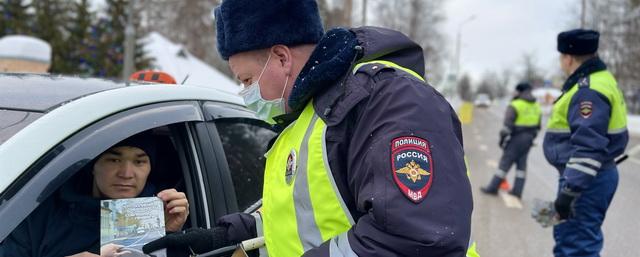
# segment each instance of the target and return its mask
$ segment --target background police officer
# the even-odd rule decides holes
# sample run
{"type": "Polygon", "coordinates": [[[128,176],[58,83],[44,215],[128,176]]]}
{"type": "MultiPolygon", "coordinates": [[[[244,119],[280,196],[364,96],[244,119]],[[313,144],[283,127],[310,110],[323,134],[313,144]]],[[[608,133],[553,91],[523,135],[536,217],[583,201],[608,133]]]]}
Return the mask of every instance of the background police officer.
{"type": "Polygon", "coordinates": [[[144,252],[167,247],[193,251],[200,253],[260,235],[264,237],[269,255],[278,257],[299,256],[386,256],[455,257],[464,256],[469,246],[472,205],[470,183],[466,174],[460,122],[448,101],[424,81],[425,65],[422,48],[400,32],[374,27],[332,29],[324,33],[315,0],[225,0],[215,11],[219,52],[245,87],[241,93],[248,107],[254,110],[259,117],[284,129],[268,151],[264,176],[263,205],[259,215],[237,213],[224,216],[212,230],[194,229],[182,234],[169,235],[145,246],[144,252]]]}
{"type": "Polygon", "coordinates": [[[555,201],[555,207],[560,218],[566,221],[554,227],[554,238],[556,242],[554,249],[555,256],[598,256],[603,244],[603,237],[601,228],[606,212],[616,190],[618,181],[618,173],[614,158],[623,153],[628,141],[628,133],[626,127],[626,108],[623,96],[613,76],[596,54],[598,47],[599,33],[592,30],[577,29],[560,33],[557,38],[562,70],[569,76],[563,87],[563,93],[554,104],[544,141],[544,151],[546,159],[560,171],[558,196],[555,201]]]}
{"type": "Polygon", "coordinates": [[[531,85],[527,83],[521,83],[516,86],[515,96],[507,108],[504,120],[504,126],[500,132],[500,138],[499,145],[504,150],[499,165],[499,169],[487,186],[480,189],[485,193],[490,194],[497,194],[498,188],[500,184],[513,164],[516,163],[516,177],[514,185],[510,193],[521,199],[526,177],[527,155],[540,128],[541,114],[541,109],[535,98],[531,93],[532,89],[531,85]]]}

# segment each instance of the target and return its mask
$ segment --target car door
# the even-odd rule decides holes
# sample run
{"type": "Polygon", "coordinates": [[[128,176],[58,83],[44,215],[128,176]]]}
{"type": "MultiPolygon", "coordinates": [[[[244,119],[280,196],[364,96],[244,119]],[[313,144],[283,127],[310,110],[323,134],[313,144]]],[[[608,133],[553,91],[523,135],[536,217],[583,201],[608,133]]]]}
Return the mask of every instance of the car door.
{"type": "MultiPolygon", "coordinates": [[[[79,130],[74,134],[50,150],[28,168],[22,176],[11,184],[0,196],[0,216],[3,223],[0,227],[0,242],[4,240],[26,217],[88,163],[108,148],[120,141],[142,131],[154,130],[154,134],[167,145],[175,148],[175,158],[153,170],[149,179],[156,173],[157,183],[166,183],[183,188],[190,202],[191,213],[187,227],[208,227],[212,208],[203,184],[206,182],[202,172],[201,149],[195,127],[199,124],[205,124],[199,101],[176,101],[144,105],[114,114],[79,130]],[[167,180],[167,174],[175,174],[176,179],[167,180]],[[176,169],[182,170],[181,174],[170,173],[176,169]],[[167,171],[162,171],[161,167],[169,167],[167,171]]],[[[173,156],[171,150],[168,156],[173,156]]]]}
{"type": "Polygon", "coordinates": [[[227,213],[242,211],[249,211],[254,204],[260,201],[262,195],[263,179],[265,163],[265,155],[271,141],[275,138],[277,134],[273,127],[263,121],[256,118],[254,113],[245,108],[227,104],[211,102],[207,102],[203,105],[206,128],[211,140],[215,152],[221,166],[217,167],[217,172],[206,172],[209,177],[220,179],[222,192],[225,196],[227,213]]]}

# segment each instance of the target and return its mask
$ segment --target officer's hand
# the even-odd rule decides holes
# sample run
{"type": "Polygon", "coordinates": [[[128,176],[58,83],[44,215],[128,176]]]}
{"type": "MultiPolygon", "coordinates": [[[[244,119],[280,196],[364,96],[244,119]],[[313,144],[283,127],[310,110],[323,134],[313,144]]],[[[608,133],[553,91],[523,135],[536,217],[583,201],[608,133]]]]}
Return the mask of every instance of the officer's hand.
{"type": "Polygon", "coordinates": [[[227,229],[223,227],[216,227],[212,229],[192,228],[185,231],[170,234],[144,245],[142,249],[144,253],[150,253],[157,250],[166,248],[170,252],[193,253],[200,254],[223,247],[231,245],[227,238],[227,229]]]}
{"type": "Polygon", "coordinates": [[[554,203],[555,208],[560,220],[564,220],[570,218],[573,213],[573,205],[577,195],[577,193],[573,192],[566,188],[561,190],[556,199],[554,203]]]}
{"type": "Polygon", "coordinates": [[[501,136],[499,143],[499,147],[502,149],[506,149],[505,148],[508,143],[510,139],[510,136],[508,135],[506,136],[501,136]]]}

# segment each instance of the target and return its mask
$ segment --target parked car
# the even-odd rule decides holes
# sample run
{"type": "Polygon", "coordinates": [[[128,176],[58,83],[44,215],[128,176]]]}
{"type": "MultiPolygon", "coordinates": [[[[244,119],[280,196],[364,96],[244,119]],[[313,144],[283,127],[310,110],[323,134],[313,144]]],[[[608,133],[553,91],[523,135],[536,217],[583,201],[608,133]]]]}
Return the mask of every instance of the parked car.
{"type": "Polygon", "coordinates": [[[217,218],[228,213],[242,211],[261,199],[265,152],[269,142],[276,134],[268,124],[256,118],[254,113],[245,108],[239,96],[210,88],[156,84],[126,84],[106,80],[63,76],[0,74],[0,187],[0,241],[4,240],[41,202],[57,190],[85,165],[115,143],[143,131],[151,131],[157,145],[157,163],[148,179],[159,189],[176,188],[186,193],[190,204],[190,217],[185,227],[213,227],[217,218]]]}
{"type": "Polygon", "coordinates": [[[474,105],[478,107],[489,107],[491,104],[491,100],[488,94],[478,94],[474,102],[474,105]]]}

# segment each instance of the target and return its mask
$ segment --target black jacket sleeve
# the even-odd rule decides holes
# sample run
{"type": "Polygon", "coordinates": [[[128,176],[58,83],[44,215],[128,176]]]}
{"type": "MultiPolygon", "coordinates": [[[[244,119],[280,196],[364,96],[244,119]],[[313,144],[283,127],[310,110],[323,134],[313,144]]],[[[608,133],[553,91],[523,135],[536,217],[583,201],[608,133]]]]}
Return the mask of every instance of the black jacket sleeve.
{"type": "Polygon", "coordinates": [[[28,224],[22,224],[7,237],[0,245],[0,257],[25,256],[23,257],[33,256],[31,251],[32,247],[30,237],[26,227],[28,224]]]}
{"type": "Polygon", "coordinates": [[[505,128],[508,128],[508,131],[513,131],[513,130],[515,126],[515,121],[517,117],[517,114],[513,106],[509,105],[506,110],[504,118],[503,124],[505,128]]]}
{"type": "Polygon", "coordinates": [[[257,237],[256,223],[255,219],[252,215],[244,213],[232,213],[219,218],[216,225],[227,228],[227,234],[229,242],[237,243],[253,238],[257,237]]]}
{"type": "Polygon", "coordinates": [[[406,76],[399,76],[393,71],[384,71],[377,80],[370,80],[372,91],[370,97],[357,106],[358,117],[349,146],[347,180],[359,212],[365,213],[347,233],[324,243],[321,247],[306,252],[304,256],[351,256],[347,253],[354,253],[360,256],[388,256],[455,257],[464,256],[469,243],[472,207],[472,198],[469,180],[467,176],[459,124],[448,102],[436,91],[419,80],[406,76]],[[433,166],[424,168],[423,176],[410,178],[408,173],[401,174],[393,162],[403,156],[394,151],[392,143],[404,138],[415,139],[419,142],[427,142],[431,152],[417,150],[403,157],[413,155],[420,164],[419,158],[425,157],[433,166]],[[411,188],[414,178],[416,185],[428,178],[432,179],[425,194],[418,197],[407,193],[406,187],[411,188]],[[403,176],[403,182],[396,181],[403,176]]]}

